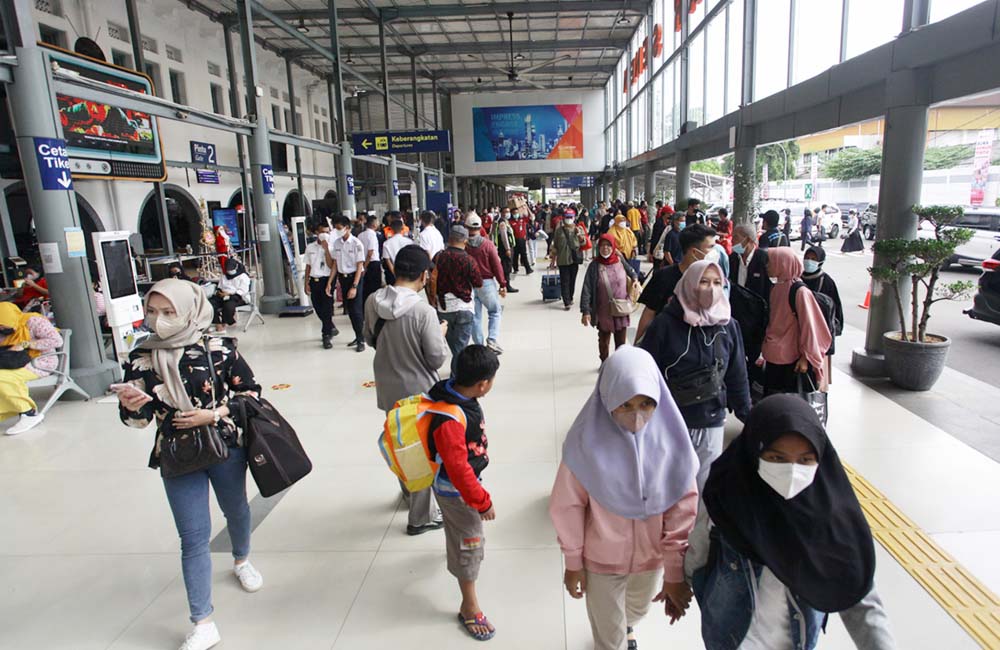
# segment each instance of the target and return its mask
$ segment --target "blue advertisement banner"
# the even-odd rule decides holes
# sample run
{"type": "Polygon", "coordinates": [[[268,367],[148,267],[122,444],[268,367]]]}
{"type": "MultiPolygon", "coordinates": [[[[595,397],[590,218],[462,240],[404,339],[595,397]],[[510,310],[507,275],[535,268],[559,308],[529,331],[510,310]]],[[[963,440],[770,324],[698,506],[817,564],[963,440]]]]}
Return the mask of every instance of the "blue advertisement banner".
{"type": "Polygon", "coordinates": [[[357,133],[352,135],[352,145],[356,154],[400,154],[446,152],[451,150],[450,130],[430,130],[428,131],[396,131],[357,133]]]}
{"type": "Polygon", "coordinates": [[[231,208],[225,209],[213,209],[211,214],[213,229],[223,227],[230,240],[231,246],[235,248],[241,246],[240,234],[238,226],[239,218],[238,210],[231,208]]]}
{"type": "Polygon", "coordinates": [[[527,160],[583,159],[583,113],[581,104],[561,105],[507,106],[499,107],[472,107],[475,162],[493,162],[527,160]]]}

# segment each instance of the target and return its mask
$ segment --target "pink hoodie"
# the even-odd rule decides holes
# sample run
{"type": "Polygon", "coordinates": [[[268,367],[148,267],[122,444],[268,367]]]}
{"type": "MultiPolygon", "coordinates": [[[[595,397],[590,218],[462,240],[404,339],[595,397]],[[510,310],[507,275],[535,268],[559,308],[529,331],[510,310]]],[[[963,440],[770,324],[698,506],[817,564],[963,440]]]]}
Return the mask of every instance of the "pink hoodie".
{"type": "Polygon", "coordinates": [[[677,583],[683,581],[683,560],[689,535],[695,524],[698,502],[697,487],[692,484],[690,491],[666,512],[643,520],[626,519],[607,510],[591,498],[583,486],[564,463],[559,468],[550,499],[549,514],[555,527],[568,570],[579,570],[583,568],[597,574],[620,575],[640,573],[663,568],[665,581],[677,583]]]}

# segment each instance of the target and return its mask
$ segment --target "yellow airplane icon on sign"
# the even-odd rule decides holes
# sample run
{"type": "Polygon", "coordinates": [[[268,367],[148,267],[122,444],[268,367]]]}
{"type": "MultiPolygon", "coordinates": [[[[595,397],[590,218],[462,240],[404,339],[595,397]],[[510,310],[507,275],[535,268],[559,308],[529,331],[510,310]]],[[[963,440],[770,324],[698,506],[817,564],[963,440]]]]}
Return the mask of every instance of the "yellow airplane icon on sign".
{"type": "Polygon", "coordinates": [[[377,136],[375,139],[375,146],[376,150],[388,150],[389,146],[388,137],[386,136],[377,136]]]}

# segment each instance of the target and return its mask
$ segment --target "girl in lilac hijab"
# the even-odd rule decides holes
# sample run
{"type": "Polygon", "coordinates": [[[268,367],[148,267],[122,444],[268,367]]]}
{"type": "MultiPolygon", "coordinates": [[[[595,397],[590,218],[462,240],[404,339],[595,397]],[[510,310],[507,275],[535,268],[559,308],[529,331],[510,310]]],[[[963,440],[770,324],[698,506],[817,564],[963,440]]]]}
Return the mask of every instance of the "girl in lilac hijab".
{"type": "Polygon", "coordinates": [[[596,386],[567,435],[549,509],[565,559],[565,585],[572,598],[585,598],[596,650],[623,650],[636,647],[633,628],[646,614],[651,602],[663,602],[672,623],[685,614],[692,595],[683,578],[683,558],[689,534],[694,525],[699,500],[695,480],[698,463],[686,426],[652,357],[642,349],[626,346],[615,351],[602,366],[596,386]]]}

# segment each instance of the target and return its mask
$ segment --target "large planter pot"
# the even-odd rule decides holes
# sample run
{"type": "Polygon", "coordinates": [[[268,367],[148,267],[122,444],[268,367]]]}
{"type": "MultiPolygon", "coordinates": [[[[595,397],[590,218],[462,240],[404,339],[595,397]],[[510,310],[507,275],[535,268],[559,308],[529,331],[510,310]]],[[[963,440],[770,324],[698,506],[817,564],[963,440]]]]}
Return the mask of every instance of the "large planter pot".
{"type": "Polygon", "coordinates": [[[930,389],[940,377],[944,369],[951,341],[947,337],[927,334],[928,342],[913,342],[901,340],[899,332],[888,332],[883,335],[885,358],[885,367],[892,382],[902,388],[915,391],[925,391],[930,389]]]}

